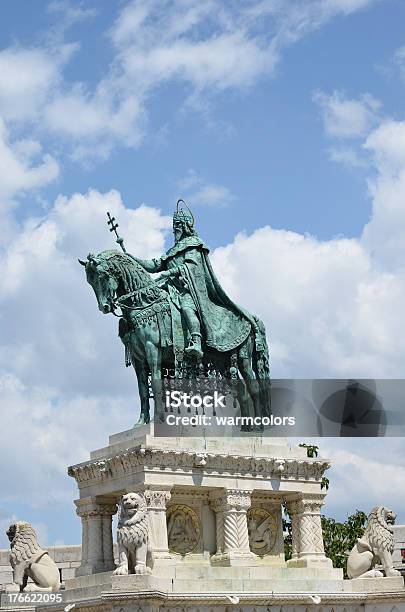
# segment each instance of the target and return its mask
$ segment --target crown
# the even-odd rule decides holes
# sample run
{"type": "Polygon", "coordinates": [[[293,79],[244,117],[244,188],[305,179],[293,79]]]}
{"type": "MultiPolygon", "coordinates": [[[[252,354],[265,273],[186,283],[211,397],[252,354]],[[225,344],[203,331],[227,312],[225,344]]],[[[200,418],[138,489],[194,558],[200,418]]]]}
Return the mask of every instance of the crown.
{"type": "Polygon", "coordinates": [[[178,221],[187,222],[189,225],[194,226],[194,217],[188,205],[183,199],[178,199],[176,206],[176,210],[173,216],[173,222],[178,221]],[[179,204],[183,204],[186,208],[180,207],[179,204]]]}

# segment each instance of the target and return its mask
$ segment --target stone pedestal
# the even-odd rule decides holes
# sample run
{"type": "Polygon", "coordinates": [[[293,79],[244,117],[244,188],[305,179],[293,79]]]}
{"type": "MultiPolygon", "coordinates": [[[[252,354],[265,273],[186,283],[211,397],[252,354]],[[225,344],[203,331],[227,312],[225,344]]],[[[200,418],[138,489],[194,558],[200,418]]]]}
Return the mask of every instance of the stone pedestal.
{"type": "Polygon", "coordinates": [[[109,446],[92,452],[89,461],[71,467],[68,472],[78,483],[80,498],[75,502],[82,521],[83,559],[76,578],[66,583],[65,602],[79,603],[84,612],[100,607],[100,612],[132,611],[210,610],[214,607],[221,612],[236,604],[241,612],[255,610],[304,612],[321,601],[323,612],[365,610],[369,603],[376,612],[392,612],[388,605],[405,605],[405,592],[402,578],[386,578],[375,580],[344,581],[342,569],[334,569],[324,553],[320,511],[326,494],[321,489],[322,478],[330,463],[326,459],[307,457],[305,447],[290,448],[285,441],[247,435],[242,438],[155,438],[151,426],[111,436],[109,446]],[[150,575],[113,576],[111,521],[118,500],[125,492],[139,492],[145,497],[148,525],[150,575]],[[282,506],[285,502],[292,519],[292,558],[285,562],[282,526],[282,506]]]}
{"type": "Polygon", "coordinates": [[[111,516],[115,512],[117,499],[125,492],[136,491],[144,495],[147,507],[149,530],[149,552],[153,568],[189,563],[217,566],[285,566],[282,531],[282,502],[289,504],[293,525],[293,558],[288,564],[295,567],[332,567],[324,555],[319,511],[324,497],[321,491],[321,479],[329,464],[327,460],[307,458],[304,447],[290,448],[284,440],[247,436],[243,438],[154,438],[152,425],[111,436],[109,446],[92,452],[90,461],[68,468],[78,484],[81,498],[77,501],[77,512],[82,519],[83,560],[77,575],[95,574],[112,568],[111,516]]]}

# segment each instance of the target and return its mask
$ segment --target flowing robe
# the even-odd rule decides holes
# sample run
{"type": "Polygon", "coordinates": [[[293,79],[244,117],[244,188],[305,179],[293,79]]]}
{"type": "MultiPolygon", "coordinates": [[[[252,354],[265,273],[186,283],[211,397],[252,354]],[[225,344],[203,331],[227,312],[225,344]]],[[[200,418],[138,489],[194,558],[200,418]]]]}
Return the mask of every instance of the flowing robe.
{"type": "Polygon", "coordinates": [[[207,345],[221,352],[230,351],[241,345],[247,338],[251,330],[257,331],[257,318],[247,311],[233,302],[224,291],[214,273],[208,255],[209,249],[197,235],[193,235],[180,240],[162,256],[149,262],[143,262],[148,271],[153,272],[168,271],[170,275],[168,283],[175,287],[180,296],[180,302],[184,306],[190,295],[202,325],[203,337],[207,345]]]}

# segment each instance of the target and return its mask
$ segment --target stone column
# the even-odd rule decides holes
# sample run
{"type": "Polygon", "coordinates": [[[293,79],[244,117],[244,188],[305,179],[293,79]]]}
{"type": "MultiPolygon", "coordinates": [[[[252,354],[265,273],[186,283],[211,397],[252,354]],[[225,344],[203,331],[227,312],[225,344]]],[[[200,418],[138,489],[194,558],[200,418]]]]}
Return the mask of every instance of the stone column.
{"type": "Polygon", "coordinates": [[[167,504],[170,500],[171,494],[169,490],[160,490],[148,489],[144,491],[145,500],[147,505],[148,516],[149,534],[150,541],[149,544],[154,564],[154,566],[170,561],[172,558],[169,552],[166,515],[166,510],[167,504]]]}
{"type": "Polygon", "coordinates": [[[98,508],[101,515],[102,529],[102,540],[103,562],[103,571],[113,571],[115,567],[113,547],[112,524],[112,517],[117,511],[117,505],[113,499],[106,499],[104,500],[98,500],[98,508]]]}
{"type": "Polygon", "coordinates": [[[299,554],[299,545],[300,523],[299,525],[300,516],[298,510],[298,500],[287,500],[287,507],[290,517],[291,521],[292,541],[292,550],[291,561],[297,559],[299,554]]]}
{"type": "Polygon", "coordinates": [[[210,495],[210,502],[213,509],[216,514],[216,536],[217,548],[216,553],[211,559],[211,563],[218,565],[246,565],[250,563],[255,556],[250,550],[247,520],[247,512],[251,504],[251,492],[246,490],[231,489],[213,491],[210,495]]]}
{"type": "Polygon", "coordinates": [[[88,542],[89,538],[88,519],[88,515],[82,504],[83,500],[74,500],[77,507],[76,510],[77,515],[81,518],[82,528],[82,539],[81,560],[81,564],[76,570],[75,575],[78,576],[86,575],[90,572],[87,571],[88,559],[88,542]]]}
{"type": "Polygon", "coordinates": [[[76,513],[81,517],[82,523],[82,561],[80,566],[76,571],[77,576],[93,574],[114,569],[112,530],[112,516],[117,510],[115,499],[107,498],[98,499],[96,498],[85,498],[74,501],[77,507],[76,513]]]}
{"type": "Polygon", "coordinates": [[[332,567],[332,563],[330,559],[326,558],[324,550],[320,510],[324,502],[325,494],[306,494],[287,502],[291,517],[292,523],[292,558],[288,562],[288,566],[299,567],[332,567]]]}

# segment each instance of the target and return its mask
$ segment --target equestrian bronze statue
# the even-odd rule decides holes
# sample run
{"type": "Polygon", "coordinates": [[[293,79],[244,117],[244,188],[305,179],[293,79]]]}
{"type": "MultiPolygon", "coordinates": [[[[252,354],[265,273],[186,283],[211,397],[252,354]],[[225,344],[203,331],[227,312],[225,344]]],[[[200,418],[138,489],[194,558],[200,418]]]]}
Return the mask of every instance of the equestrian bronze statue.
{"type": "Polygon", "coordinates": [[[155,415],[162,411],[162,379],[170,374],[175,380],[192,376],[239,380],[245,391],[239,401],[241,413],[256,416],[270,415],[269,370],[269,357],[264,324],[257,317],[233,302],[224,291],[214,273],[209,258],[209,249],[197,234],[193,215],[183,200],[179,200],[173,218],[174,245],[158,259],[144,260],[126,252],[123,240],[117,233],[118,225],[108,212],[108,222],[122,250],[106,250],[97,255],[89,254],[86,261],[78,260],[85,267],[87,280],[94,290],[100,311],[105,314],[112,313],[119,317],[119,335],[125,347],[126,365],[133,365],[137,376],[141,407],[138,425],[150,422],[149,396],[154,395],[155,415]],[[157,278],[150,275],[160,273],[157,278]]]}

